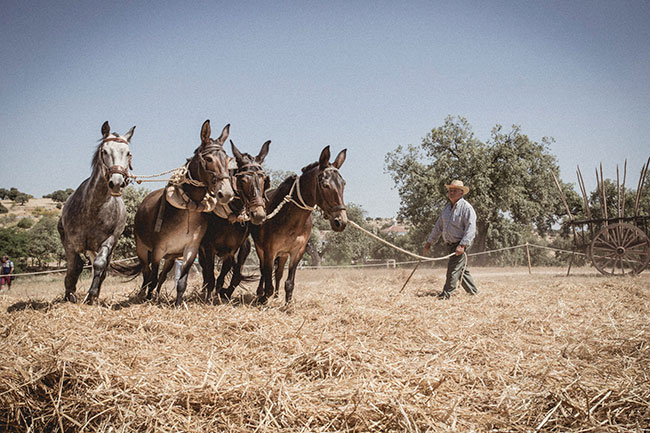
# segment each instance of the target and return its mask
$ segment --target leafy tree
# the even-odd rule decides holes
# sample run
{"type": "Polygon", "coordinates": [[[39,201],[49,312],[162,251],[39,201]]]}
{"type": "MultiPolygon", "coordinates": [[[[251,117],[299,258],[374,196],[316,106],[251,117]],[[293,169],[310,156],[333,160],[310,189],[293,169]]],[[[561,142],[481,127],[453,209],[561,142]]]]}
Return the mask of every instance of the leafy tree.
{"type": "Polygon", "coordinates": [[[25,262],[28,256],[28,237],[26,232],[14,227],[9,228],[0,228],[0,246],[1,250],[0,255],[8,255],[15,262],[25,262]]]}
{"type": "Polygon", "coordinates": [[[5,199],[9,197],[9,192],[8,190],[4,188],[0,188],[0,199],[4,200],[5,199]]]}
{"type": "Polygon", "coordinates": [[[116,245],[113,255],[114,258],[125,258],[135,256],[135,243],[134,218],[138,208],[144,199],[151,191],[144,188],[136,188],[132,186],[128,186],[122,190],[122,197],[126,206],[127,219],[125,229],[122,235],[116,245]]]}
{"type": "Polygon", "coordinates": [[[14,202],[18,194],[20,194],[20,192],[17,188],[13,187],[11,187],[7,194],[7,198],[8,198],[14,202]]]}
{"type": "Polygon", "coordinates": [[[9,211],[4,205],[0,204],[0,214],[4,214],[9,212],[9,211]]]}
{"type": "Polygon", "coordinates": [[[30,199],[30,195],[23,193],[18,193],[14,199],[14,200],[17,204],[22,205],[24,206],[29,200],[30,199]]]}
{"type": "MultiPolygon", "coordinates": [[[[443,126],[435,128],[424,138],[419,146],[401,146],[386,155],[386,169],[394,179],[401,199],[400,215],[414,224],[413,239],[418,245],[422,244],[447,200],[445,185],[454,179],[461,179],[472,189],[467,197],[476,210],[478,231],[474,251],[484,251],[504,244],[513,245],[522,242],[533,230],[543,236],[566,214],[551,174],[558,176],[559,170],[555,157],[549,153],[548,146],[553,139],[543,138],[541,143],[531,141],[516,125],[507,133],[499,124],[493,128],[490,139],[484,143],[474,136],[470,125],[465,118],[448,116],[443,126]]],[[[580,202],[574,192],[570,197],[570,201],[574,206],[580,202]]],[[[563,189],[568,190],[567,186],[562,184],[563,189]]]]}
{"type": "Polygon", "coordinates": [[[49,194],[43,196],[43,198],[50,198],[54,201],[58,203],[64,203],[67,199],[74,191],[74,189],[70,188],[69,188],[65,190],[57,190],[49,194]]]}
{"type": "Polygon", "coordinates": [[[57,220],[53,217],[43,217],[29,230],[28,235],[29,246],[28,251],[31,257],[38,261],[40,267],[53,259],[58,258],[59,253],[62,249],[57,228],[57,220]]]}
{"type": "MultiPolygon", "coordinates": [[[[330,264],[345,264],[353,262],[362,262],[369,258],[374,240],[362,232],[351,227],[348,227],[341,232],[335,232],[328,229],[323,250],[323,258],[330,264]]],[[[347,215],[350,220],[354,221],[362,227],[368,230],[370,228],[365,221],[362,207],[353,203],[346,203],[347,215]]],[[[329,222],[327,226],[329,229],[329,222]]]]}

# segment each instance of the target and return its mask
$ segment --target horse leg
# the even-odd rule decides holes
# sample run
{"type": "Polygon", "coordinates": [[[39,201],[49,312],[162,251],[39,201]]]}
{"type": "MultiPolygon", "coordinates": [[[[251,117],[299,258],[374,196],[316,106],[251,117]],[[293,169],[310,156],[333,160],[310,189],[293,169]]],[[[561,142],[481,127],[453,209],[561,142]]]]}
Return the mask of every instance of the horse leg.
{"type": "Polygon", "coordinates": [[[222,262],[221,269],[219,275],[217,279],[216,285],[220,297],[225,300],[229,299],[232,292],[229,293],[229,290],[224,289],[224,283],[226,277],[233,268],[234,262],[234,257],[230,256],[224,258],[222,262]]]}
{"type": "Polygon", "coordinates": [[[237,258],[234,264],[233,271],[230,283],[227,291],[227,295],[229,299],[236,288],[241,282],[243,278],[242,271],[243,266],[250,252],[251,246],[250,241],[246,240],[240,247],[237,254],[237,258]]]}
{"type": "Polygon", "coordinates": [[[203,289],[205,296],[205,301],[210,302],[212,291],[215,286],[214,268],[215,266],[215,250],[214,245],[209,245],[201,244],[199,251],[199,263],[202,269],[203,285],[203,289]]]}
{"type": "Polygon", "coordinates": [[[92,304],[99,296],[101,285],[106,276],[106,271],[110,262],[110,257],[114,243],[112,235],[101,246],[98,253],[93,262],[93,279],[90,288],[88,292],[87,301],[88,304],[92,304]]]}
{"type": "Polygon", "coordinates": [[[160,263],[160,260],[155,260],[150,263],[150,271],[149,280],[147,284],[147,300],[151,300],[153,296],[153,289],[157,286],[158,282],[158,275],[160,263]]]}
{"type": "Polygon", "coordinates": [[[260,284],[258,287],[258,303],[264,304],[273,293],[273,279],[274,257],[269,254],[264,256],[264,261],[261,268],[261,275],[262,273],[260,284]],[[263,291],[260,297],[260,288],[263,287],[263,291]]]}
{"type": "Polygon", "coordinates": [[[165,257],[165,261],[162,269],[158,278],[158,283],[156,289],[156,295],[159,299],[162,286],[166,280],[167,275],[174,265],[175,261],[175,257],[165,257]]]}
{"type": "Polygon", "coordinates": [[[176,307],[181,307],[183,300],[183,296],[186,289],[189,272],[194,262],[198,253],[198,245],[191,245],[186,247],[183,255],[184,261],[183,266],[181,272],[181,276],[177,284],[177,296],[175,304],[176,307]]]}
{"type": "Polygon", "coordinates": [[[292,300],[292,296],[294,288],[295,276],[297,268],[299,263],[302,258],[302,254],[298,254],[291,257],[287,279],[285,283],[285,304],[289,304],[292,300]]]}
{"type": "Polygon", "coordinates": [[[83,261],[81,255],[74,253],[66,253],[67,268],[64,286],[65,284],[65,290],[64,301],[76,302],[76,298],[75,294],[76,290],[76,284],[83,269],[83,261]]]}
{"type": "Polygon", "coordinates": [[[277,298],[279,294],[279,289],[281,280],[283,276],[284,269],[288,256],[277,256],[275,263],[276,267],[275,268],[275,287],[273,293],[273,297],[277,298]]]}

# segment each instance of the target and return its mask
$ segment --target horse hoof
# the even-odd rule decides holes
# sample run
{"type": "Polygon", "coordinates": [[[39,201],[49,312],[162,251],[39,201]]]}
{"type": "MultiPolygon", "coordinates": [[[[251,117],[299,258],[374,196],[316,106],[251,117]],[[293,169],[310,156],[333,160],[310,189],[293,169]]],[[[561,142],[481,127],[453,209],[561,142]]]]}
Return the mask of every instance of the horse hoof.
{"type": "Polygon", "coordinates": [[[76,298],[75,294],[71,293],[66,293],[64,297],[64,301],[70,302],[72,303],[76,303],[76,298]]]}
{"type": "Polygon", "coordinates": [[[255,299],[254,304],[257,305],[264,305],[267,303],[268,299],[266,296],[259,296],[255,299]]]}

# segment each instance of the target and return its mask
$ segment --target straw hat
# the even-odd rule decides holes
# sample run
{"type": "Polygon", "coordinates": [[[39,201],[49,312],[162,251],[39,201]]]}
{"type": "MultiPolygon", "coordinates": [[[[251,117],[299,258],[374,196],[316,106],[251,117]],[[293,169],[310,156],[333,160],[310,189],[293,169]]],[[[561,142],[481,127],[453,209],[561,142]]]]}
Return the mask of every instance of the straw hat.
{"type": "Polygon", "coordinates": [[[459,180],[453,180],[450,184],[446,184],[445,186],[448,190],[453,189],[461,189],[465,195],[468,193],[470,189],[468,187],[464,186],[463,182],[459,180]]]}

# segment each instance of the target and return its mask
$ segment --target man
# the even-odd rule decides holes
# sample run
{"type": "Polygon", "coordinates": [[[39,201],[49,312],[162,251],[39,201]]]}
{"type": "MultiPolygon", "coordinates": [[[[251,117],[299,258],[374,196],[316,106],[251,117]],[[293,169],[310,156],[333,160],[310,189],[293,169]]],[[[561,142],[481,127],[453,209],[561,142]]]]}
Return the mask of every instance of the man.
{"type": "Polygon", "coordinates": [[[438,299],[449,299],[450,295],[456,287],[459,281],[468,294],[474,295],[478,292],[466,264],[467,260],[466,252],[470,248],[476,233],[476,214],[473,207],[462,197],[470,191],[460,180],[455,180],[445,186],[448,191],[448,196],[450,203],[446,205],[434,226],[424,246],[423,252],[425,256],[429,252],[431,245],[437,242],[441,237],[447,248],[449,254],[455,253],[449,258],[445,284],[442,292],[438,295],[438,299]]]}
{"type": "Polygon", "coordinates": [[[2,257],[2,261],[0,271],[1,276],[0,279],[0,290],[3,289],[5,284],[7,284],[7,290],[10,290],[11,286],[12,278],[12,274],[14,270],[14,265],[12,261],[6,255],[2,257]]]}

